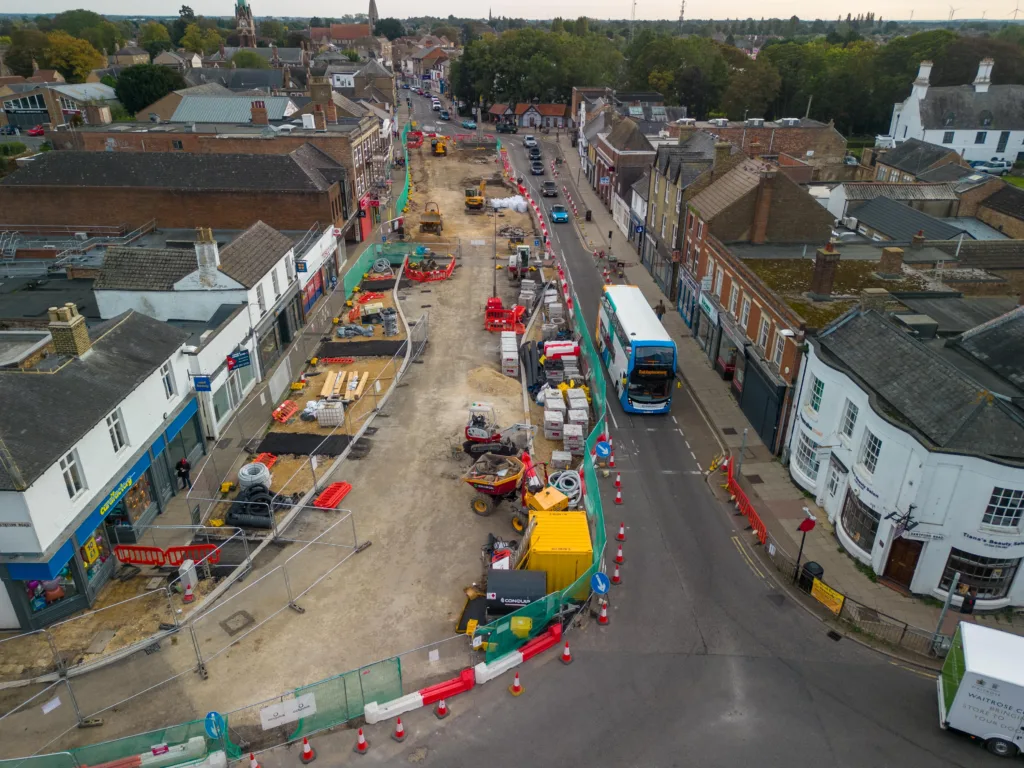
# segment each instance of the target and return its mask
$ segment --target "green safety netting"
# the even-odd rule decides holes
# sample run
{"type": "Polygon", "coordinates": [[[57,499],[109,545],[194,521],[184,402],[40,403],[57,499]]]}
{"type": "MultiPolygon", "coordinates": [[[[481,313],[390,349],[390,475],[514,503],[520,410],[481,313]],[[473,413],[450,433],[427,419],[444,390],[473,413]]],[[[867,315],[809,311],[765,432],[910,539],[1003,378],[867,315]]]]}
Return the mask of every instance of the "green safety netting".
{"type": "Polygon", "coordinates": [[[407,203],[410,183],[409,160],[407,141],[407,137],[410,130],[410,124],[406,123],[401,133],[400,137],[405,164],[405,179],[403,188],[396,200],[396,215],[400,215],[407,203]]]}
{"type": "MultiPolygon", "coordinates": [[[[221,739],[212,739],[207,735],[203,720],[197,720],[156,730],[99,743],[70,750],[77,764],[83,766],[92,766],[115,761],[149,752],[156,745],[164,745],[172,746],[184,744],[195,738],[203,738],[205,750],[203,754],[222,749],[221,739]]],[[[46,764],[44,768],[63,768],[67,764],[59,763],[46,764]]],[[[43,768],[43,766],[32,765],[25,768],[43,768]]],[[[58,754],[45,757],[59,758],[62,754],[58,754]]]]}

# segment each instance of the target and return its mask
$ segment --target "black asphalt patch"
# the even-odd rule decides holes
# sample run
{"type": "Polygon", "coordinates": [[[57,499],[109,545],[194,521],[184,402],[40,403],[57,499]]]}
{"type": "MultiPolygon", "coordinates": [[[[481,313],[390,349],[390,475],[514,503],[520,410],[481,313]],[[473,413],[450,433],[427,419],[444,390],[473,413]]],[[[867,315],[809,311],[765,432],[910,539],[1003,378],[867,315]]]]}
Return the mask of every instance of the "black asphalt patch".
{"type": "Polygon", "coordinates": [[[354,340],[345,342],[335,341],[322,342],[316,353],[316,357],[391,357],[395,355],[403,348],[404,340],[378,340],[364,341],[354,340]]]}
{"type": "Polygon", "coordinates": [[[312,434],[277,432],[270,432],[261,442],[258,448],[259,453],[265,452],[277,455],[290,455],[303,456],[313,454],[331,456],[336,456],[342,453],[350,441],[350,435],[333,435],[328,437],[312,434]]]}

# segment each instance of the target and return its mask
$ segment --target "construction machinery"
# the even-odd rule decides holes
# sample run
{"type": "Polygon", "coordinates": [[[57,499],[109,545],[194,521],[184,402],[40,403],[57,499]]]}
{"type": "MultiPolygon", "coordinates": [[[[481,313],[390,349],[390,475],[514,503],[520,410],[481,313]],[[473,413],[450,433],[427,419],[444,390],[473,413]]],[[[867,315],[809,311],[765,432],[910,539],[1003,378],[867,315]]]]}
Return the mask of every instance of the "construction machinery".
{"type": "Polygon", "coordinates": [[[478,458],[465,474],[463,480],[475,490],[476,494],[469,505],[476,515],[490,516],[504,500],[514,504],[511,519],[512,528],[521,534],[526,530],[530,510],[540,510],[551,504],[550,496],[560,497],[555,505],[564,509],[566,505],[560,502],[566,497],[553,489],[546,489],[546,480],[542,478],[528,452],[524,451],[518,456],[512,455],[503,456],[488,452],[478,458]]]}
{"type": "Polygon", "coordinates": [[[443,221],[440,209],[436,202],[428,202],[425,206],[424,210],[421,216],[420,227],[420,232],[441,235],[443,230],[443,221]]]}
{"type": "Polygon", "coordinates": [[[485,201],[486,179],[482,179],[476,187],[465,188],[465,207],[468,212],[480,212],[484,209],[485,201]]]}
{"type": "Polygon", "coordinates": [[[487,402],[470,403],[463,447],[464,452],[471,456],[476,457],[489,453],[507,456],[515,455],[527,445],[529,437],[535,432],[536,428],[530,425],[518,423],[503,429],[498,425],[495,410],[492,404],[487,402]]]}
{"type": "Polygon", "coordinates": [[[438,136],[431,139],[431,148],[433,156],[446,156],[448,152],[448,138],[444,136],[438,136]]]}
{"type": "Polygon", "coordinates": [[[530,247],[524,244],[517,244],[515,252],[509,255],[507,273],[510,281],[515,281],[522,280],[528,272],[530,267],[531,254],[530,247]]]}

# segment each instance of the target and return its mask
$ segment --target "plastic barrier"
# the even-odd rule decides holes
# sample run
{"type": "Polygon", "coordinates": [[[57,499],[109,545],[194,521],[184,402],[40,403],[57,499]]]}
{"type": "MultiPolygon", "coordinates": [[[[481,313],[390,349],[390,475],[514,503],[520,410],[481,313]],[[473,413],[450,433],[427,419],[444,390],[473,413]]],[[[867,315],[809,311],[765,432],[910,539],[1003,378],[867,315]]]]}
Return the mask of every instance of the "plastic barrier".
{"type": "Polygon", "coordinates": [[[186,560],[192,560],[195,564],[204,561],[212,564],[220,563],[221,555],[220,549],[212,544],[190,544],[190,545],[171,547],[164,551],[165,559],[164,565],[179,566],[186,560]]]}
{"type": "Polygon", "coordinates": [[[420,270],[410,266],[407,259],[404,275],[410,279],[417,282],[431,282],[442,281],[450,278],[454,270],[456,263],[455,258],[452,257],[447,267],[433,270],[420,270]]]}
{"type": "Polygon", "coordinates": [[[734,475],[734,462],[730,459],[727,466],[728,490],[734,498],[738,510],[748,519],[751,528],[757,536],[761,544],[765,544],[767,537],[767,529],[734,475]]]}
{"type": "Polygon", "coordinates": [[[165,564],[166,558],[163,550],[155,547],[136,545],[117,545],[114,549],[114,555],[121,564],[128,564],[154,566],[161,566],[165,564]]]}

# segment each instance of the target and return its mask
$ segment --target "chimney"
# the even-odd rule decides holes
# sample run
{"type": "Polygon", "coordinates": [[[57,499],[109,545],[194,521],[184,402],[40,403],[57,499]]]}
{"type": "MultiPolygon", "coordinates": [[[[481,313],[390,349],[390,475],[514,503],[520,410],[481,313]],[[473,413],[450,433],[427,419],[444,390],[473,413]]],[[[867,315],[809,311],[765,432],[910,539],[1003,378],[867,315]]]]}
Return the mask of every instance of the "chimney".
{"type": "Polygon", "coordinates": [[[331,96],[332,89],[329,80],[325,77],[313,77],[309,82],[309,86],[310,96],[314,104],[325,106],[332,101],[331,96]]]}
{"type": "Polygon", "coordinates": [[[760,173],[760,178],[756,196],[754,214],[750,239],[753,244],[763,244],[766,240],[774,183],[776,172],[774,168],[765,168],[760,173]]]}
{"type": "Polygon", "coordinates": [[[279,62],[278,51],[276,44],[272,44],[271,47],[272,54],[272,58],[275,62],[279,62]]]}
{"type": "Polygon", "coordinates": [[[219,45],[219,53],[221,60],[222,62],[226,56],[225,47],[222,41],[219,45]]]}
{"type": "Polygon", "coordinates": [[[919,230],[912,238],[911,244],[911,248],[916,250],[922,248],[925,242],[925,238],[923,230],[919,230]]]}
{"type": "Polygon", "coordinates": [[[724,166],[731,153],[731,144],[727,142],[716,142],[714,146],[714,157],[712,171],[712,175],[715,179],[720,175],[725,173],[724,166]]]}
{"type": "Polygon", "coordinates": [[[979,64],[978,72],[973,84],[974,89],[976,93],[987,93],[991,84],[991,75],[994,64],[993,58],[984,58],[979,64]]]}
{"type": "Polygon", "coordinates": [[[338,122],[337,106],[334,102],[333,97],[327,101],[325,112],[326,118],[326,122],[332,124],[337,124],[338,122]]]}
{"type": "Polygon", "coordinates": [[[91,347],[91,341],[89,337],[84,317],[80,315],[74,303],[68,302],[62,308],[52,307],[48,308],[49,322],[48,329],[51,335],[56,354],[79,357],[85,354],[91,347]]]}
{"type": "Polygon", "coordinates": [[[320,104],[314,104],[314,124],[315,130],[323,131],[326,130],[326,123],[325,114],[323,110],[323,106],[320,104]]]}
{"type": "Polygon", "coordinates": [[[817,301],[830,301],[837,266],[840,260],[840,253],[834,249],[834,245],[830,242],[823,248],[818,248],[815,256],[810,290],[808,294],[811,299],[817,301]]]}
{"type": "Polygon", "coordinates": [[[291,86],[290,68],[286,65],[282,70],[282,89],[289,89],[291,86]]]}
{"type": "Polygon", "coordinates": [[[897,247],[886,247],[882,249],[882,253],[878,271],[879,276],[886,279],[896,279],[902,277],[902,269],[904,249],[897,247]]]}
{"type": "Polygon", "coordinates": [[[755,139],[749,145],[749,150],[748,154],[752,157],[758,158],[762,154],[763,148],[761,142],[755,139]]]}
{"type": "Polygon", "coordinates": [[[930,60],[920,62],[918,75],[913,84],[913,95],[921,100],[926,96],[930,81],[930,74],[933,64],[930,60]]]}
{"type": "Polygon", "coordinates": [[[861,297],[860,304],[862,309],[875,311],[879,313],[884,313],[886,304],[889,297],[889,292],[883,288],[866,288],[861,291],[861,297]]]}
{"type": "Polygon", "coordinates": [[[199,278],[200,286],[204,288],[211,288],[216,286],[220,262],[218,245],[214,239],[210,228],[197,228],[195,248],[199,271],[199,278]]]}
{"type": "Polygon", "coordinates": [[[255,125],[268,125],[269,121],[268,112],[265,101],[259,100],[251,101],[251,123],[255,125]]]}

